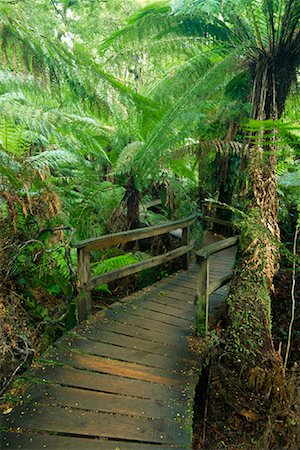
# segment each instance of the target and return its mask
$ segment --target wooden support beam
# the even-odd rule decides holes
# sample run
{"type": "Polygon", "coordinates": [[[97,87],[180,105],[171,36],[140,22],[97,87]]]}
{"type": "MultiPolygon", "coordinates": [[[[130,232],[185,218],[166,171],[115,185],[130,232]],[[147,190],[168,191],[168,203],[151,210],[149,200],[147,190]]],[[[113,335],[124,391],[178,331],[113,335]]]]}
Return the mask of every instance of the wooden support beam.
{"type": "MultiPolygon", "coordinates": [[[[182,244],[183,246],[187,246],[189,245],[190,233],[190,227],[188,226],[182,229],[182,244]]],[[[187,252],[183,257],[183,268],[186,270],[190,269],[189,268],[190,256],[190,252],[187,252]]]]}
{"type": "Polygon", "coordinates": [[[217,290],[224,286],[230,282],[232,278],[232,274],[230,274],[210,284],[208,291],[208,295],[210,295],[217,290]]]}
{"type": "Polygon", "coordinates": [[[209,296],[218,289],[227,284],[232,278],[232,274],[226,276],[218,280],[213,283],[209,284],[209,257],[214,254],[237,245],[240,236],[235,236],[230,238],[208,245],[196,252],[196,260],[199,265],[197,287],[196,310],[196,331],[198,336],[206,336],[208,332],[208,322],[209,300],[209,296]]]}
{"type": "Polygon", "coordinates": [[[225,220],[224,220],[217,218],[208,216],[204,216],[203,219],[205,221],[215,223],[226,226],[230,228],[234,227],[233,226],[232,222],[225,220]]]}
{"type": "Polygon", "coordinates": [[[91,273],[90,266],[90,253],[83,248],[79,248],[77,253],[78,255],[78,281],[80,293],[79,292],[78,307],[78,319],[79,323],[86,320],[91,311],[91,292],[88,285],[89,285],[91,273]]]}
{"type": "Polygon", "coordinates": [[[198,275],[197,285],[196,308],[196,334],[202,337],[206,336],[208,331],[208,298],[209,276],[209,263],[208,259],[205,259],[200,262],[199,266],[198,275]]]}

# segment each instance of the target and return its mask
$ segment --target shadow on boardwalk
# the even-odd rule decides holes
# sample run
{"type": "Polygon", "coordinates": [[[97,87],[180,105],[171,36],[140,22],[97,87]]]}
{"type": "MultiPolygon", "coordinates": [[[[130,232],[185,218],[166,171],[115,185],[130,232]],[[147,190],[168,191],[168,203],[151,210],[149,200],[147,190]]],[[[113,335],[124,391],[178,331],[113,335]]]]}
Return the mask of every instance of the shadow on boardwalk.
{"type": "MultiPolygon", "coordinates": [[[[194,302],[196,291],[197,266],[192,266],[189,272],[182,272],[133,295],[114,305],[59,340],[43,357],[44,364],[38,363],[25,374],[29,379],[29,386],[23,397],[22,404],[16,407],[11,414],[2,417],[2,426],[11,431],[1,433],[1,448],[20,449],[96,449],[143,450],[181,448],[189,450],[191,443],[194,389],[197,381],[195,362],[189,349],[188,340],[193,331],[195,317],[194,302]]],[[[211,257],[212,281],[229,273],[235,260],[235,249],[229,249],[211,257]]],[[[227,296],[226,286],[212,295],[212,306],[227,296]]]]}

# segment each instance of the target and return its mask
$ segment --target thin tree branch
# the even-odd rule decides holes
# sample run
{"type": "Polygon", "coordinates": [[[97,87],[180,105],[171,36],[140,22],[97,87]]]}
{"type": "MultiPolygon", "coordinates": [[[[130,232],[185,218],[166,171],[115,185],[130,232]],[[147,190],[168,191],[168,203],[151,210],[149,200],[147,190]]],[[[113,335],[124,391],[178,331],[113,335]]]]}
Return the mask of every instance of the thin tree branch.
{"type": "Polygon", "coordinates": [[[284,365],[284,369],[286,369],[288,361],[290,351],[292,336],[292,330],[295,318],[296,301],[295,296],[296,274],[296,263],[297,245],[298,235],[300,230],[298,226],[297,226],[295,231],[293,247],[293,259],[292,280],[291,297],[292,301],[291,310],[291,318],[289,326],[288,339],[286,352],[285,357],[284,365]]]}

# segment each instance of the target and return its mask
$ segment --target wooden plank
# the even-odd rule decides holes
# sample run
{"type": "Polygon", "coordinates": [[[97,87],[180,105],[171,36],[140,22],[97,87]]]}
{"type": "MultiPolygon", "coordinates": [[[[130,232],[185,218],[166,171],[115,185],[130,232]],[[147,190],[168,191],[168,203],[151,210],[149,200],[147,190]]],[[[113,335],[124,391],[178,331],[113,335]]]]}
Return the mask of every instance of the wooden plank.
{"type": "Polygon", "coordinates": [[[143,302],[142,306],[143,310],[147,309],[147,310],[158,313],[165,314],[172,317],[180,318],[186,322],[188,323],[186,325],[187,327],[189,322],[193,322],[193,317],[192,310],[191,308],[187,309],[186,310],[182,309],[181,310],[175,307],[174,306],[171,301],[167,304],[163,304],[148,300],[143,302]]]}
{"type": "MultiPolygon", "coordinates": [[[[159,369],[174,370],[178,369],[179,365],[182,361],[170,357],[152,354],[138,349],[133,349],[127,348],[117,345],[94,341],[80,337],[74,338],[71,337],[65,340],[65,347],[95,355],[117,360],[135,363],[159,369]]],[[[184,356],[182,353],[181,355],[182,359],[184,356]]],[[[59,344],[63,345],[64,343],[59,344]]]]}
{"type": "Polygon", "coordinates": [[[160,368],[156,368],[139,363],[131,363],[127,361],[123,361],[110,358],[93,355],[83,354],[69,350],[69,351],[57,348],[48,353],[48,357],[52,360],[75,368],[113,375],[133,379],[162,384],[178,386],[182,381],[182,377],[171,370],[165,370],[160,368]]]}
{"type": "Polygon", "coordinates": [[[187,305],[193,305],[196,293],[195,291],[195,293],[191,295],[190,293],[178,292],[175,287],[172,289],[162,289],[159,293],[159,295],[154,295],[156,296],[152,298],[158,298],[162,299],[166,297],[171,299],[174,300],[174,306],[182,308],[186,308],[187,305]]]}
{"type": "Polygon", "coordinates": [[[208,216],[204,216],[203,219],[205,221],[219,224],[232,228],[234,225],[233,226],[232,222],[220,219],[213,217],[208,216]]]}
{"type": "Polygon", "coordinates": [[[150,342],[166,344],[166,345],[177,348],[185,347],[186,343],[182,337],[174,335],[166,334],[161,333],[160,331],[156,331],[149,329],[139,327],[136,322],[132,323],[123,323],[119,321],[111,319],[111,320],[103,321],[100,326],[105,326],[105,330],[110,331],[117,333],[121,335],[137,337],[141,339],[144,339],[150,342]]]}
{"type": "Polygon", "coordinates": [[[173,315],[166,314],[162,312],[154,311],[148,309],[141,305],[140,307],[132,308],[128,308],[127,311],[129,313],[136,316],[154,320],[158,321],[164,324],[175,326],[181,330],[185,328],[189,328],[190,324],[186,320],[182,318],[178,315],[177,316],[173,315]]]}
{"type": "Polygon", "coordinates": [[[163,343],[156,343],[152,341],[145,340],[135,336],[134,337],[123,335],[113,332],[105,330],[100,329],[96,329],[92,331],[90,330],[84,332],[80,335],[94,341],[104,342],[112,344],[119,345],[126,348],[142,350],[156,355],[173,356],[177,355],[178,349],[174,347],[167,345],[163,343]]]}
{"type": "Polygon", "coordinates": [[[136,240],[143,239],[156,236],[167,233],[178,228],[183,228],[193,224],[196,219],[196,215],[194,214],[186,218],[175,221],[171,221],[161,224],[145,228],[141,228],[117,233],[102,236],[81,241],[73,244],[73,247],[78,248],[84,248],[88,251],[94,250],[117,245],[123,243],[131,242],[136,240]]]}
{"type": "Polygon", "coordinates": [[[181,402],[169,404],[165,401],[159,400],[153,400],[136,398],[108,393],[89,391],[80,389],[47,384],[49,385],[36,385],[30,388],[26,395],[27,402],[40,404],[50,406],[61,406],[87,410],[96,411],[107,413],[120,414],[135,417],[153,418],[160,419],[173,420],[183,413],[183,406],[181,402]]]}
{"type": "Polygon", "coordinates": [[[146,301],[149,303],[169,308],[173,310],[175,314],[180,314],[185,318],[193,317],[194,313],[194,301],[190,300],[190,296],[188,301],[178,301],[178,299],[172,296],[171,292],[167,295],[163,295],[149,296],[149,300],[146,301]]]}
{"type": "Polygon", "coordinates": [[[183,288],[187,288],[196,291],[197,286],[197,282],[190,279],[185,280],[183,279],[178,279],[176,278],[170,282],[170,286],[179,286],[183,288]]]}
{"type": "Polygon", "coordinates": [[[218,242],[213,243],[206,246],[196,252],[196,256],[197,262],[207,258],[212,255],[223,250],[237,245],[239,240],[239,236],[235,236],[230,238],[222,240],[218,242]]]}
{"type": "Polygon", "coordinates": [[[209,287],[208,291],[208,295],[210,295],[211,294],[225,285],[229,283],[232,278],[232,273],[231,275],[227,275],[220,279],[212,283],[211,281],[209,287]]]}
{"type": "MultiPolygon", "coordinates": [[[[174,336],[178,335],[178,331],[175,326],[171,325],[155,320],[140,317],[130,313],[118,313],[111,311],[107,311],[106,316],[108,318],[116,320],[127,324],[131,324],[141,328],[157,331],[164,335],[169,335],[174,336]]],[[[186,329],[181,330],[181,334],[186,336],[190,334],[190,331],[186,329]]]]}
{"type": "Polygon", "coordinates": [[[182,430],[176,422],[159,419],[152,420],[140,418],[133,418],[121,415],[112,415],[99,412],[96,413],[91,411],[77,410],[52,406],[46,407],[39,405],[35,407],[17,407],[11,415],[3,419],[3,426],[8,425],[13,429],[43,430],[48,432],[65,433],[81,436],[122,439],[153,443],[165,443],[169,444],[186,442],[187,438],[183,425],[182,430]]]}
{"type": "Polygon", "coordinates": [[[186,254],[194,248],[194,242],[186,246],[182,246],[174,250],[168,252],[161,255],[150,258],[144,261],[141,261],[131,265],[111,271],[91,279],[88,286],[90,290],[103,283],[108,283],[112,281],[117,280],[122,278],[162,264],[164,264],[174,259],[186,254]]]}
{"type": "MultiPolygon", "coordinates": [[[[150,299],[157,297],[168,297],[168,293],[166,289],[162,289],[163,286],[161,282],[160,282],[155,285],[152,285],[151,288],[146,288],[140,296],[135,296],[135,294],[126,298],[120,299],[120,303],[127,305],[137,306],[146,302],[150,299]]],[[[175,301],[172,302],[172,306],[182,309],[183,308],[185,309],[192,304],[188,302],[187,296],[179,296],[173,295],[174,291],[173,290],[171,296],[175,301]]],[[[168,300],[170,303],[170,298],[168,300]]],[[[164,285],[165,287],[165,282],[164,285]]]]}
{"type": "Polygon", "coordinates": [[[176,283],[172,284],[166,285],[166,290],[169,291],[188,296],[193,300],[195,296],[197,291],[196,285],[195,288],[190,288],[185,286],[181,287],[180,284],[174,284],[176,283]]]}
{"type": "Polygon", "coordinates": [[[173,446],[165,445],[163,444],[159,445],[121,441],[96,439],[67,436],[40,434],[35,434],[28,432],[26,434],[5,432],[0,435],[0,448],[13,450],[17,449],[28,450],[40,450],[44,449],[55,450],[77,450],[81,449],[96,450],[115,450],[119,448],[121,450],[170,450],[176,448],[173,446]]]}
{"type": "Polygon", "coordinates": [[[57,366],[49,366],[45,369],[37,369],[33,370],[33,376],[42,380],[58,384],[65,386],[86,389],[91,391],[95,391],[111,393],[141,398],[160,400],[178,400],[181,396],[180,389],[172,386],[133,379],[123,377],[92,372],[85,370],[80,370],[72,368],[57,366]]]}

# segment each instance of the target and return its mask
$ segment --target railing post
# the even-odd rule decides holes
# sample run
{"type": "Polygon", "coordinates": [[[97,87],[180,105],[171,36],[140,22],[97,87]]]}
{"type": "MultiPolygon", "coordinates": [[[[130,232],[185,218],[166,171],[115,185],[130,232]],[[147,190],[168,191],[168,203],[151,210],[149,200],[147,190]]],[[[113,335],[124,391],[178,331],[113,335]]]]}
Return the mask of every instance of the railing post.
{"type": "Polygon", "coordinates": [[[209,305],[208,303],[209,275],[209,262],[208,258],[199,258],[197,255],[197,262],[199,266],[198,273],[197,287],[196,306],[196,332],[198,336],[206,336],[208,332],[208,309],[209,305]]]}
{"type": "Polygon", "coordinates": [[[77,254],[78,256],[78,277],[79,289],[78,314],[78,319],[79,323],[86,320],[91,311],[91,292],[89,288],[90,280],[91,276],[90,267],[90,252],[85,250],[85,248],[78,248],[77,254]]]}
{"type": "MultiPolygon", "coordinates": [[[[190,227],[188,226],[182,229],[182,245],[189,245],[190,237],[190,227]]],[[[189,252],[183,256],[183,268],[186,270],[190,269],[189,268],[190,256],[190,252],[189,252]]]]}

